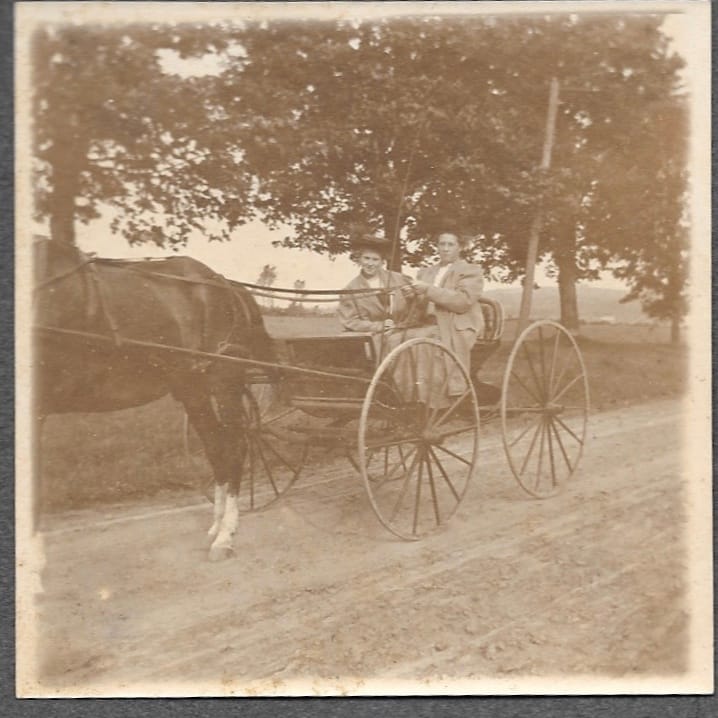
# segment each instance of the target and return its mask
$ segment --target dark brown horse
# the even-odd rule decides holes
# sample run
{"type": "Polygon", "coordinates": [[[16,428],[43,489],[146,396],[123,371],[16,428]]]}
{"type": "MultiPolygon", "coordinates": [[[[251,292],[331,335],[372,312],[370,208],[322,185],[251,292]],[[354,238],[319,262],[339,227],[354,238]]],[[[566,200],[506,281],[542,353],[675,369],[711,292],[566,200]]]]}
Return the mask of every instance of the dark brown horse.
{"type": "Polygon", "coordinates": [[[192,258],[176,257],[158,260],[110,260],[94,258],[63,242],[41,241],[34,244],[35,415],[39,420],[52,413],[109,411],[142,405],[169,394],[181,402],[202,442],[215,477],[215,509],[210,557],[213,561],[230,555],[238,521],[237,498],[246,448],[245,429],[247,419],[241,398],[246,389],[245,366],[236,362],[211,359],[213,354],[273,362],[273,349],[257,305],[246,289],[231,283],[192,258]]]}

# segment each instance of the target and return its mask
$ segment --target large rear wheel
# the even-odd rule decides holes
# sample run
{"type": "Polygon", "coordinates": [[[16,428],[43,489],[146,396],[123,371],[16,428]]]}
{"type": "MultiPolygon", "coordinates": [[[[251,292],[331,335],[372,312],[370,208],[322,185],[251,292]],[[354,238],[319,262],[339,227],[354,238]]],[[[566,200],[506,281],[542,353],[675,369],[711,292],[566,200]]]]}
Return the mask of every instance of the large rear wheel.
{"type": "Polygon", "coordinates": [[[406,341],[391,351],[377,369],[364,399],[360,421],[358,441],[359,467],[372,508],[380,522],[392,533],[404,539],[415,540],[434,532],[445,524],[457,510],[476,471],[479,440],[479,410],[473,386],[468,373],[454,353],[433,339],[416,338],[406,341]]]}
{"type": "Polygon", "coordinates": [[[556,493],[574,474],[585,445],[589,404],[589,389],[585,366],[577,343],[568,331],[558,323],[546,319],[530,324],[519,336],[510,354],[504,376],[501,403],[503,443],[511,470],[519,484],[530,495],[540,498],[546,498],[556,493]]]}

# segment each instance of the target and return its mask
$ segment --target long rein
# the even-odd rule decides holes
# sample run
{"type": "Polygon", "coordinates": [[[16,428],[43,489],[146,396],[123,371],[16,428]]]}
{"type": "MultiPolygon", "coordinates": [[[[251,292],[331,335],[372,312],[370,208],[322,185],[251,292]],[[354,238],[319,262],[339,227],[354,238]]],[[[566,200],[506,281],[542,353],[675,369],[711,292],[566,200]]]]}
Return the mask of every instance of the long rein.
{"type": "MultiPolygon", "coordinates": [[[[132,266],[133,260],[118,260],[89,256],[71,268],[43,280],[32,289],[34,297],[41,290],[73,275],[86,268],[89,272],[89,277],[96,287],[100,309],[108,325],[113,342],[118,346],[126,342],[126,338],[121,336],[118,323],[110,307],[97,266],[102,264],[118,266],[124,271],[153,278],[158,278],[197,285],[210,286],[229,291],[233,288],[241,287],[255,298],[259,297],[290,302],[294,304],[303,303],[335,303],[343,298],[349,299],[356,305],[357,298],[377,296],[388,296],[387,317],[391,314],[391,296],[398,288],[382,288],[322,290],[272,287],[246,282],[227,279],[218,274],[219,280],[196,277],[192,278],[174,274],[132,266]]],[[[248,310],[241,301],[243,313],[247,314],[248,310]]],[[[408,327],[396,325],[397,330],[408,327]]]]}
{"type": "MultiPolygon", "coordinates": [[[[155,277],[193,284],[197,284],[227,289],[227,285],[243,287],[253,296],[303,303],[335,302],[342,297],[375,296],[388,295],[396,291],[397,287],[390,288],[346,289],[317,290],[273,287],[224,278],[220,281],[197,277],[193,278],[164,272],[137,268],[127,264],[120,264],[126,260],[118,260],[96,257],[89,257],[73,267],[43,280],[32,289],[34,293],[52,284],[70,276],[89,265],[98,264],[118,265],[125,271],[150,277],[155,277]]],[[[147,260],[128,260],[130,262],[147,260]]],[[[153,257],[148,261],[155,261],[153,257]]]]}
{"type": "MultiPolygon", "coordinates": [[[[89,257],[72,268],[44,280],[34,287],[33,293],[88,267],[100,293],[100,305],[111,330],[111,337],[99,334],[50,326],[37,325],[35,329],[46,333],[112,343],[116,346],[124,345],[151,350],[156,350],[213,361],[219,359],[246,367],[272,372],[293,373],[367,384],[370,379],[336,372],[289,365],[277,365],[276,363],[197,350],[122,337],[113,316],[109,311],[106,299],[102,294],[102,282],[94,265],[100,263],[114,263],[111,259],[89,257]]],[[[336,297],[348,296],[355,301],[358,296],[374,296],[394,293],[398,287],[390,288],[347,290],[305,290],[282,288],[272,288],[269,296],[288,295],[304,297],[293,301],[317,302],[337,301],[336,297]]],[[[151,271],[119,265],[125,270],[151,277],[157,277],[194,284],[212,286],[226,290],[234,286],[241,286],[254,296],[267,296],[264,286],[222,278],[222,282],[199,278],[188,278],[163,272],[151,271]]],[[[411,326],[396,325],[394,331],[404,331],[411,326]]],[[[386,342],[385,333],[382,333],[382,345],[386,342]]]]}

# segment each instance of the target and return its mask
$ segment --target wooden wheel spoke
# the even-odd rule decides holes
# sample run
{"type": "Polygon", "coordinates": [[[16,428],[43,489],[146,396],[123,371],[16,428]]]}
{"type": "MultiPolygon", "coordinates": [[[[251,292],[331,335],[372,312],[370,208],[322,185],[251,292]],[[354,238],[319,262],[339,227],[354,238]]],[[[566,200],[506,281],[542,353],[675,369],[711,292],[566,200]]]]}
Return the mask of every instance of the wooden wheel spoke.
{"type": "Polygon", "coordinates": [[[512,369],[511,375],[524,390],[539,404],[544,404],[543,400],[535,394],[512,369]]]}
{"type": "Polygon", "coordinates": [[[431,456],[434,460],[437,465],[444,480],[448,486],[454,497],[457,502],[460,502],[460,497],[449,477],[446,471],[441,463],[438,458],[432,447],[430,447],[429,452],[431,456]]]}
{"type": "MultiPolygon", "coordinates": [[[[430,410],[428,418],[426,424],[428,426],[434,426],[436,422],[435,421],[437,415],[441,410],[438,406],[430,410]]],[[[443,382],[440,390],[437,396],[442,397],[446,394],[448,390],[449,380],[449,373],[450,372],[446,371],[446,375],[443,382]]]]}
{"type": "Polygon", "coordinates": [[[429,456],[426,456],[426,463],[433,504],[435,517],[437,526],[441,523],[439,507],[435,483],[430,461],[429,456]]]}
{"type": "Polygon", "coordinates": [[[411,477],[421,453],[421,452],[417,450],[400,490],[399,495],[390,513],[389,521],[393,522],[395,519],[408,488],[411,477]]]}
{"type": "MultiPolygon", "coordinates": [[[[402,445],[398,445],[397,447],[400,458],[401,463],[404,469],[405,471],[406,469],[406,464],[405,462],[406,458],[404,457],[402,445]]],[[[414,450],[416,450],[416,447],[414,447],[414,450]]]]}
{"type": "Polygon", "coordinates": [[[440,440],[457,436],[467,433],[469,431],[473,431],[477,428],[475,424],[470,424],[468,425],[440,433],[440,440]]]}
{"type": "Polygon", "coordinates": [[[253,442],[251,440],[248,444],[249,465],[250,497],[250,510],[253,510],[255,505],[255,450],[253,442]]]}
{"type": "Polygon", "coordinates": [[[291,407],[272,417],[262,419],[262,423],[264,427],[267,427],[268,425],[278,421],[296,411],[298,410],[293,407],[291,407]]]}
{"type": "Polygon", "coordinates": [[[543,422],[541,419],[536,426],[536,430],[533,436],[531,443],[520,470],[518,475],[523,475],[531,455],[535,446],[536,441],[543,422]]]}
{"type": "Polygon", "coordinates": [[[449,455],[467,465],[470,466],[472,465],[472,462],[459,455],[448,449],[440,444],[434,444],[435,448],[439,449],[443,452],[449,455]]]}
{"type": "Polygon", "coordinates": [[[562,441],[553,421],[550,421],[550,427],[554,433],[564,460],[568,468],[570,474],[573,472],[573,468],[569,459],[566,451],[562,441]]]}
{"type": "Polygon", "coordinates": [[[423,421],[424,425],[427,425],[430,412],[430,406],[434,381],[434,366],[436,350],[433,346],[430,351],[430,359],[428,367],[427,380],[428,384],[426,392],[425,403],[423,409],[423,421]]]}
{"type": "MultiPolygon", "coordinates": [[[[404,453],[403,444],[395,444],[399,454],[399,460],[392,464],[384,461],[384,474],[383,481],[394,477],[394,473],[399,469],[407,470],[406,463],[416,452],[419,447],[414,443],[406,454],[404,453]]],[[[368,473],[371,469],[371,464],[378,452],[374,451],[368,451],[369,455],[366,460],[366,469],[368,473]]],[[[385,448],[385,460],[388,456],[390,447],[385,448]]],[[[360,470],[358,465],[355,465],[356,470],[360,470]]],[[[381,485],[382,481],[377,484],[381,485]]]]}
{"type": "MultiPolygon", "coordinates": [[[[345,456],[352,466],[356,471],[361,471],[361,468],[357,459],[355,459],[351,451],[347,450],[345,456]]],[[[368,466],[369,460],[367,463],[367,468],[368,466]]]]}
{"type": "Polygon", "coordinates": [[[530,352],[528,350],[527,344],[523,342],[522,347],[525,356],[534,381],[540,392],[542,396],[539,400],[541,402],[545,401],[545,388],[540,381],[534,367],[530,352]]]}
{"type": "Polygon", "coordinates": [[[562,390],[551,399],[552,402],[555,403],[568,391],[568,389],[572,387],[575,383],[583,378],[583,374],[581,373],[573,378],[568,384],[564,386],[562,390]]]}
{"type": "Polygon", "coordinates": [[[290,460],[284,456],[273,446],[265,439],[261,439],[261,442],[264,447],[276,457],[279,459],[282,464],[288,468],[291,472],[295,473],[297,472],[297,468],[291,464],[290,460]]]}
{"type": "Polygon", "coordinates": [[[383,442],[368,444],[365,447],[367,451],[374,451],[378,449],[387,448],[393,446],[398,446],[419,441],[419,436],[408,436],[397,439],[394,439],[383,442]]]}
{"type": "MultiPolygon", "coordinates": [[[[402,457],[400,461],[395,463],[390,469],[386,469],[381,480],[377,480],[377,487],[381,487],[386,483],[397,480],[403,476],[399,472],[402,467],[405,473],[407,470],[405,462],[402,457]]],[[[411,457],[416,450],[416,446],[409,454],[411,457]]]]}
{"type": "Polygon", "coordinates": [[[550,465],[552,480],[552,485],[554,488],[557,484],[556,479],[556,472],[553,448],[553,443],[551,433],[551,425],[550,421],[546,423],[546,432],[548,441],[548,445],[550,465]]]}
{"type": "Polygon", "coordinates": [[[452,402],[452,403],[430,427],[432,430],[441,426],[446,420],[458,407],[471,393],[471,389],[467,388],[459,397],[452,402]]]}
{"type": "Polygon", "coordinates": [[[561,335],[560,331],[556,331],[555,335],[552,358],[551,366],[548,383],[548,387],[549,397],[553,391],[553,384],[558,354],[558,347],[561,335]]]}
{"type": "Polygon", "coordinates": [[[418,389],[418,375],[416,357],[413,351],[409,349],[408,353],[409,357],[409,363],[411,367],[411,401],[415,403],[420,400],[418,389]]]}
{"type": "Polygon", "coordinates": [[[540,357],[541,373],[543,392],[544,396],[548,396],[548,389],[545,359],[544,350],[543,327],[539,326],[538,330],[539,336],[539,349],[540,357]]]}
{"type": "Polygon", "coordinates": [[[419,462],[419,466],[417,478],[417,485],[415,499],[414,511],[412,529],[412,534],[415,535],[417,530],[421,496],[422,480],[423,476],[424,456],[422,452],[422,456],[419,462]]]}
{"type": "MultiPolygon", "coordinates": [[[[406,456],[404,455],[402,449],[401,451],[401,446],[399,446],[401,459],[401,465],[406,473],[407,469],[406,463],[411,457],[415,456],[419,449],[418,445],[413,445],[411,449],[406,456]]],[[[399,464],[396,465],[399,466],[399,464]]]]}
{"type": "Polygon", "coordinates": [[[541,472],[542,468],[544,447],[545,435],[545,422],[542,417],[540,425],[541,429],[541,437],[539,441],[539,455],[536,475],[534,487],[537,491],[541,481],[541,472]]]}
{"type": "Polygon", "coordinates": [[[561,371],[556,378],[554,382],[550,388],[550,396],[553,396],[555,390],[561,383],[564,377],[568,371],[571,364],[570,357],[564,363],[562,367],[561,371]]]}
{"type": "Polygon", "coordinates": [[[256,448],[268,478],[276,496],[278,497],[280,493],[277,488],[275,481],[268,462],[263,452],[259,443],[257,443],[256,448]]]}
{"type": "Polygon", "coordinates": [[[566,431],[581,445],[583,445],[583,439],[579,437],[572,431],[570,427],[568,427],[562,419],[555,414],[554,418],[564,429],[566,431]]]}
{"type": "Polygon", "coordinates": [[[517,437],[508,444],[510,448],[511,448],[517,444],[534,426],[533,422],[532,422],[527,424],[527,425],[521,432],[518,437],[517,437]]]}

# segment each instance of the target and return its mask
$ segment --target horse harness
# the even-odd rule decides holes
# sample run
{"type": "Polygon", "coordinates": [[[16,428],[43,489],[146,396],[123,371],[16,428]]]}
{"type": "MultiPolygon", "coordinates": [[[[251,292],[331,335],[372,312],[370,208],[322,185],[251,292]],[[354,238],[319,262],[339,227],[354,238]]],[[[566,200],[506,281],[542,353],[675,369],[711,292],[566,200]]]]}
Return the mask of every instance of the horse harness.
{"type": "MultiPolygon", "coordinates": [[[[232,342],[232,338],[241,326],[240,320],[244,319],[247,326],[251,327],[254,323],[253,313],[245,300],[227,278],[215,273],[215,281],[209,279],[184,277],[166,272],[150,271],[128,266],[122,266],[125,271],[143,275],[152,278],[163,278],[191,284],[215,287],[225,289],[231,301],[232,323],[224,339],[219,341],[214,353],[224,355],[230,352],[248,353],[247,348],[232,342]]],[[[112,309],[107,286],[98,268],[97,263],[114,263],[118,260],[110,260],[90,255],[69,269],[58,273],[39,282],[33,289],[34,299],[40,291],[80,272],[95,287],[95,293],[87,292],[91,298],[96,297],[98,310],[109,330],[113,342],[118,348],[125,343],[125,338],[121,335],[119,324],[112,309]],[[88,272],[82,272],[86,267],[88,272]]],[[[95,311],[92,304],[89,312],[92,317],[95,311]]],[[[210,363],[204,360],[203,365],[210,363]]],[[[201,370],[208,368],[202,365],[201,370]]]]}

